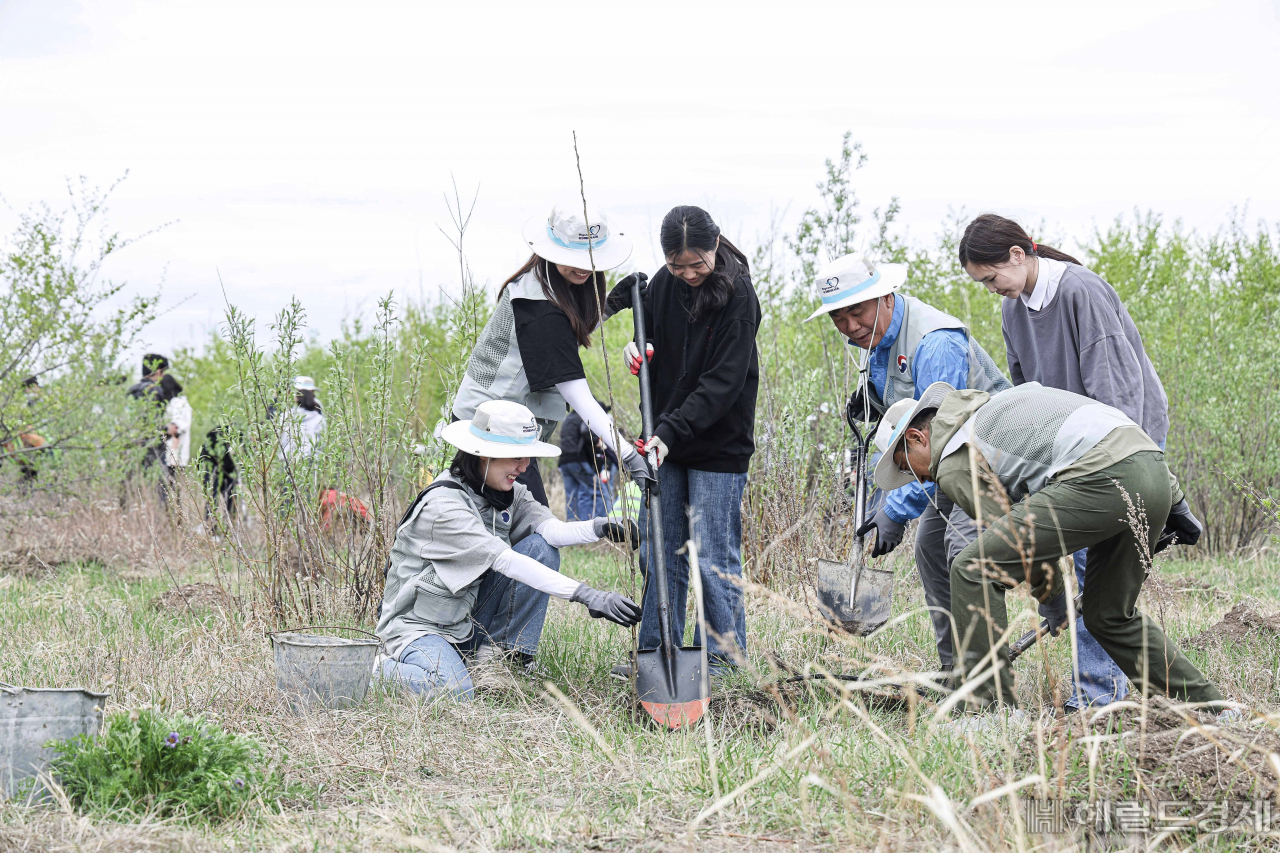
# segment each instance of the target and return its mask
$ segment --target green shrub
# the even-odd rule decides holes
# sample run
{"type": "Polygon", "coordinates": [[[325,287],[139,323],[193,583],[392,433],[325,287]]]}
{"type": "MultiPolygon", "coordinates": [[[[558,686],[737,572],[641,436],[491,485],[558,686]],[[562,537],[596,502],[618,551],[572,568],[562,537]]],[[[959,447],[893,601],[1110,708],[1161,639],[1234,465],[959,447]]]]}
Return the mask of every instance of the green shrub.
{"type": "Polygon", "coordinates": [[[173,817],[194,822],[214,822],[232,818],[254,809],[275,807],[284,787],[278,773],[266,770],[262,748],[250,738],[229,733],[202,718],[179,715],[167,716],[151,710],[116,713],[109,718],[104,732],[94,740],[83,735],[50,744],[60,753],[50,766],[73,805],[83,811],[103,815],[153,815],[163,818],[173,817]]]}

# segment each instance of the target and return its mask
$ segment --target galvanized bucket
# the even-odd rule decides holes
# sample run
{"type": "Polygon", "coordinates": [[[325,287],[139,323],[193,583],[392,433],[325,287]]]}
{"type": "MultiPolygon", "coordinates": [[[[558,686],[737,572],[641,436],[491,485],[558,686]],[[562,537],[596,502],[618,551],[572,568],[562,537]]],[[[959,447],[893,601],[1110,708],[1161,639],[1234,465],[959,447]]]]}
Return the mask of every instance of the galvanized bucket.
{"type": "Polygon", "coordinates": [[[272,635],[278,689],[285,695],[291,709],[296,712],[317,708],[348,708],[363,702],[370,684],[374,661],[381,644],[377,638],[353,640],[327,636],[292,632],[277,632],[272,635]]]}
{"type": "Polygon", "coordinates": [[[21,783],[45,770],[55,751],[44,747],[47,741],[67,739],[82,734],[96,736],[100,730],[107,693],[99,693],[77,688],[66,689],[16,687],[0,682],[0,800],[15,797],[21,783]]]}

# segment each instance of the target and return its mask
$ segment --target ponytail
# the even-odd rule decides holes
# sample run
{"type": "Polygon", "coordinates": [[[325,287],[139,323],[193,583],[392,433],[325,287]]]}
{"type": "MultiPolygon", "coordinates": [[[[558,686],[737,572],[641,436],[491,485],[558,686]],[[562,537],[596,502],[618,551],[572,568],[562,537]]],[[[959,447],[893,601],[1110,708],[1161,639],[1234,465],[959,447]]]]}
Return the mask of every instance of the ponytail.
{"type": "Polygon", "coordinates": [[[1081,265],[1077,259],[1055,248],[1035,243],[1015,221],[990,213],[980,215],[969,223],[959,243],[958,255],[961,266],[978,265],[989,266],[1008,262],[1012,246],[1019,246],[1027,255],[1081,265]]]}

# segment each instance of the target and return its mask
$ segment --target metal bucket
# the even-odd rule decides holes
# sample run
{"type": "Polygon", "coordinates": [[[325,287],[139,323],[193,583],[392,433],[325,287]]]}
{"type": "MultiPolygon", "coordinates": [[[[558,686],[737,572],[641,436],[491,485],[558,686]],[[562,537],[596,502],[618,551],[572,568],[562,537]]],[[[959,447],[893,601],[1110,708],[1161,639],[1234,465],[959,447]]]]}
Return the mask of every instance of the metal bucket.
{"type": "Polygon", "coordinates": [[[296,712],[317,708],[349,708],[363,701],[369,688],[374,662],[381,643],[378,639],[349,639],[291,632],[279,632],[272,635],[278,689],[285,695],[291,709],[296,712]]]}
{"type": "Polygon", "coordinates": [[[98,693],[82,689],[33,688],[15,687],[0,682],[0,799],[13,798],[21,782],[45,770],[55,751],[44,746],[50,740],[63,740],[82,734],[96,737],[101,727],[107,693],[98,693]]]}

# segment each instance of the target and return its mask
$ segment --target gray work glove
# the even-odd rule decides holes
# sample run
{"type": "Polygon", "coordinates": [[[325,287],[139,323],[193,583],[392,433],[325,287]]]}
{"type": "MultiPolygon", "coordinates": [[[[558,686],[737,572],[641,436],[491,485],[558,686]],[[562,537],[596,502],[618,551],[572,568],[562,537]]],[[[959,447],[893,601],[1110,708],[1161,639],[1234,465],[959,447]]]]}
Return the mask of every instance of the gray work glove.
{"type": "Polygon", "coordinates": [[[1203,524],[1193,515],[1189,508],[1187,501],[1183,499],[1171,509],[1162,532],[1152,553],[1158,553],[1174,543],[1188,545],[1195,545],[1198,541],[1204,530],[1203,524]]]}
{"type": "Polygon", "coordinates": [[[639,546],[639,530],[636,522],[630,519],[619,521],[606,517],[598,517],[593,520],[593,531],[598,538],[604,538],[617,543],[628,543],[631,550],[637,550],[639,546]]]}
{"type": "Polygon", "coordinates": [[[622,464],[630,476],[641,488],[645,488],[645,480],[656,480],[644,456],[637,452],[629,455],[622,459],[622,464]]]}
{"type": "Polygon", "coordinates": [[[1038,612],[1048,623],[1051,636],[1056,637],[1062,629],[1066,627],[1068,613],[1065,590],[1049,601],[1038,605],[1038,612]]]}
{"type": "Polygon", "coordinates": [[[876,540],[872,553],[872,557],[878,557],[887,554],[900,544],[904,533],[905,525],[894,520],[888,516],[884,509],[880,509],[875,516],[856,531],[857,536],[863,536],[874,527],[876,531],[876,540]]]}
{"type": "Polygon", "coordinates": [[[584,605],[593,618],[603,618],[628,628],[638,623],[641,617],[641,608],[629,598],[618,593],[597,590],[582,582],[570,600],[584,605]]]}

